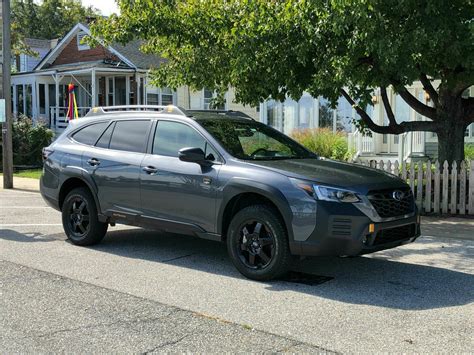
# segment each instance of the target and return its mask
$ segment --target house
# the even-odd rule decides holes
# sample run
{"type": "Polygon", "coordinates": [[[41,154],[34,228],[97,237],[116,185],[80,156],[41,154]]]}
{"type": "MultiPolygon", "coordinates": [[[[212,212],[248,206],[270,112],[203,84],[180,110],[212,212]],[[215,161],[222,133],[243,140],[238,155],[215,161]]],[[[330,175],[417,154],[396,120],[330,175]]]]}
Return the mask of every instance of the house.
{"type": "MultiPolygon", "coordinates": [[[[371,137],[365,136],[358,132],[352,122],[357,116],[355,111],[344,97],[340,97],[336,108],[332,109],[328,100],[322,97],[314,98],[305,92],[298,102],[288,98],[284,102],[266,101],[260,105],[260,120],[265,123],[287,134],[291,133],[294,129],[317,128],[327,128],[347,134],[350,148],[353,152],[353,159],[368,160],[403,160],[407,161],[423,159],[437,159],[437,138],[434,132],[413,132],[397,135],[373,133],[371,137]]],[[[398,95],[392,90],[388,89],[389,99],[396,118],[397,122],[428,120],[416,112],[398,95]]],[[[384,107],[379,92],[375,92],[372,99],[373,106],[368,106],[367,111],[376,124],[382,125],[388,123],[384,107]]],[[[416,82],[408,89],[412,94],[425,104],[430,104],[430,98],[424,91],[421,83],[416,82]]],[[[474,124],[471,124],[465,132],[465,143],[474,143],[474,124]]],[[[474,97],[474,87],[470,87],[463,95],[474,97]]],[[[435,87],[439,84],[435,82],[435,87]]]]}
{"type": "MultiPolygon", "coordinates": [[[[149,71],[159,66],[164,59],[140,52],[140,41],[134,41],[125,45],[115,44],[111,46],[98,45],[92,48],[82,42],[83,37],[90,34],[89,27],[78,22],[60,41],[43,42],[30,40],[30,43],[37,45],[39,58],[24,56],[19,60],[20,71],[12,75],[12,103],[14,115],[24,114],[36,121],[44,122],[57,132],[61,132],[68,124],[66,117],[67,109],[67,87],[69,83],[74,83],[79,116],[83,116],[94,106],[141,105],[163,105],[174,104],[187,109],[208,109],[214,94],[211,90],[192,91],[189,87],[181,87],[176,90],[155,87],[149,83],[149,71]],[[53,47],[44,52],[48,45],[53,47]]],[[[226,93],[226,101],[223,108],[242,111],[258,119],[258,109],[234,103],[234,94],[232,89],[226,93]]]]}

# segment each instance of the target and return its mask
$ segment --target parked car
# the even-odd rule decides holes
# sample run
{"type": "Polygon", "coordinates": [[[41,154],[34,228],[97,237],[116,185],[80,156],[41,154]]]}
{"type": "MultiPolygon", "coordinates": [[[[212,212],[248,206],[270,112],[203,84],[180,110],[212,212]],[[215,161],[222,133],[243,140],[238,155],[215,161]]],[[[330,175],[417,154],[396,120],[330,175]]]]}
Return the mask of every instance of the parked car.
{"type": "Polygon", "coordinates": [[[41,193],[48,203],[61,212],[65,233],[73,244],[84,246],[101,242],[110,224],[120,223],[226,242],[230,258],[237,269],[246,277],[257,280],[269,280],[283,275],[289,268],[293,256],[351,256],[374,252],[412,242],[420,235],[419,216],[408,184],[391,174],[352,164],[322,159],[282,133],[239,112],[225,111],[185,111],[173,106],[161,107],[130,106],[126,107],[95,108],[86,117],[71,121],[66,131],[44,151],[44,171],[41,180],[41,193]]]}

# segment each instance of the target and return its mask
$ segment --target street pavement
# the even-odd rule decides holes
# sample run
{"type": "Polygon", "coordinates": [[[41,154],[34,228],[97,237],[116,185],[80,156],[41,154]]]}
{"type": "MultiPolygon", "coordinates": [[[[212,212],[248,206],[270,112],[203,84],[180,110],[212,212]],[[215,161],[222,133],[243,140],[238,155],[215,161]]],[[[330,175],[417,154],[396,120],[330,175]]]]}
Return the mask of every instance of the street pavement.
{"type": "Polygon", "coordinates": [[[87,248],[74,246],[67,241],[62,230],[59,213],[47,207],[38,193],[25,190],[0,190],[0,352],[137,352],[160,351],[329,352],[474,352],[474,239],[469,237],[470,220],[466,220],[458,238],[455,225],[437,226],[410,245],[358,258],[315,258],[296,262],[293,269],[311,276],[290,281],[256,282],[243,278],[229,262],[224,244],[183,236],[166,234],[123,226],[111,228],[102,244],[87,248]]]}

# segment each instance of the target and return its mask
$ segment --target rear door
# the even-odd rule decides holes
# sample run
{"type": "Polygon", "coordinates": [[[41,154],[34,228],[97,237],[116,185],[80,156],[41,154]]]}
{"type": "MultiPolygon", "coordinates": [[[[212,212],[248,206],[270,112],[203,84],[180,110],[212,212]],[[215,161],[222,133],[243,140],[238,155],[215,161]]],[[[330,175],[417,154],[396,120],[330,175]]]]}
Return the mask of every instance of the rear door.
{"type": "Polygon", "coordinates": [[[141,180],[141,198],[144,215],[153,223],[167,225],[176,232],[186,232],[187,228],[196,231],[195,227],[208,232],[215,232],[216,204],[216,191],[218,174],[220,167],[219,154],[195,128],[187,124],[173,121],[162,120],[157,122],[152,143],[151,154],[146,155],[142,163],[141,180]],[[202,148],[207,157],[215,160],[216,164],[211,166],[204,166],[179,160],[178,151],[184,147],[202,148]]]}
{"type": "Polygon", "coordinates": [[[140,184],[139,180],[141,163],[145,155],[147,141],[151,125],[151,120],[141,119],[133,120],[118,120],[110,125],[97,142],[95,146],[88,149],[83,153],[83,167],[93,179],[98,189],[99,202],[103,213],[111,214],[115,213],[116,217],[125,216],[125,219],[133,218],[140,214],[140,184]]]}

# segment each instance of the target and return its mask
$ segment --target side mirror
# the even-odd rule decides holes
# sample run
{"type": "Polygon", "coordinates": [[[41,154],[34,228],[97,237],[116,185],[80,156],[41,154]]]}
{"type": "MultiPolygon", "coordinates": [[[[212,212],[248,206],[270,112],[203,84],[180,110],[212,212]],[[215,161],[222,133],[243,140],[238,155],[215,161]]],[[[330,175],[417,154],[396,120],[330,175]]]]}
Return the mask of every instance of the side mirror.
{"type": "Polygon", "coordinates": [[[212,165],[212,162],[206,159],[204,151],[200,148],[183,148],[179,150],[178,155],[179,159],[182,161],[196,163],[200,165],[204,165],[207,166],[212,165]]]}

